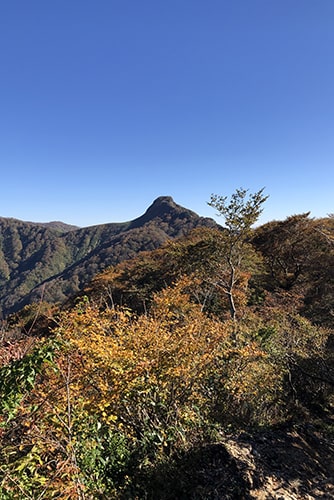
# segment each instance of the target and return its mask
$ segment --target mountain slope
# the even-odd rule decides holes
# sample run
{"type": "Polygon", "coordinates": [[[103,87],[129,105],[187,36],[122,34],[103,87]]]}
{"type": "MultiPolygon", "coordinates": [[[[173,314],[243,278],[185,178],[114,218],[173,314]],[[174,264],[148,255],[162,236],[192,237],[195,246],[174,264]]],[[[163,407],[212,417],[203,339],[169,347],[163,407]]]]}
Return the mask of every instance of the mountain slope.
{"type": "Polygon", "coordinates": [[[4,316],[19,309],[27,303],[42,299],[53,302],[62,301],[78,291],[91,280],[94,275],[109,266],[132,257],[138,252],[157,248],[168,239],[186,234],[192,229],[199,226],[215,227],[216,223],[211,219],[200,217],[193,212],[176,204],[171,197],[165,196],[156,199],[144,214],[132,221],[121,223],[111,223],[76,229],[63,223],[45,224],[25,222],[12,219],[0,218],[0,315],[4,316]]]}
{"type": "Polygon", "coordinates": [[[79,226],[70,225],[60,221],[52,221],[50,222],[40,222],[34,223],[32,224],[38,225],[42,227],[46,227],[52,230],[62,233],[68,232],[74,230],[79,229],[79,226]]]}

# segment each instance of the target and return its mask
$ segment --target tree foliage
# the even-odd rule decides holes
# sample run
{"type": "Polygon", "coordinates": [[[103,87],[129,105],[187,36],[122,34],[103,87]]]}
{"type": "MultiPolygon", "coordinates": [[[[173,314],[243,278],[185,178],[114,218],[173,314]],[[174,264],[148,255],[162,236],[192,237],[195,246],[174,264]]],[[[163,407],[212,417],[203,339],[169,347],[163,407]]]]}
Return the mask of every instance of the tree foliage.
{"type": "Polygon", "coordinates": [[[248,195],[246,189],[240,188],[233,193],[229,201],[226,196],[212,195],[209,205],[217,210],[218,214],[224,218],[224,222],[227,229],[224,240],[223,250],[221,253],[221,260],[222,264],[217,274],[216,285],[220,287],[228,297],[231,317],[235,321],[237,314],[235,299],[235,289],[237,284],[241,281],[243,273],[244,262],[250,253],[251,249],[247,241],[252,225],[256,223],[263,209],[262,206],[268,197],[263,195],[263,189],[248,195]]]}
{"type": "Polygon", "coordinates": [[[214,194],[211,195],[211,200],[207,204],[217,210],[218,214],[224,218],[225,225],[229,232],[230,236],[237,240],[244,240],[251,228],[258,220],[263,210],[262,204],[268,199],[268,196],[264,196],[263,193],[264,189],[262,189],[257,192],[248,194],[248,190],[239,187],[231,196],[229,201],[228,197],[214,194]]]}

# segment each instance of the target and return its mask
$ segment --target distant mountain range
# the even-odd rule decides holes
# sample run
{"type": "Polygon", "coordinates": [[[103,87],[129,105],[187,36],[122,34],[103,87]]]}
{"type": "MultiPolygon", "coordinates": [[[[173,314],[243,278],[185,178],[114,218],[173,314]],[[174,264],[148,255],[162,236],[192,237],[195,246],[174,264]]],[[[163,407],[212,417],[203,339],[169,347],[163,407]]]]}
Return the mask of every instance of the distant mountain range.
{"type": "Polygon", "coordinates": [[[156,199],[143,215],[129,222],[104,224],[83,228],[79,228],[60,222],[40,223],[26,222],[10,218],[0,218],[0,317],[4,317],[10,313],[17,311],[30,302],[41,300],[53,302],[62,302],[79,291],[98,273],[110,266],[135,256],[138,252],[158,248],[168,239],[179,237],[200,226],[217,227],[213,219],[201,217],[192,211],[176,204],[170,196],[163,196],[156,199]]]}

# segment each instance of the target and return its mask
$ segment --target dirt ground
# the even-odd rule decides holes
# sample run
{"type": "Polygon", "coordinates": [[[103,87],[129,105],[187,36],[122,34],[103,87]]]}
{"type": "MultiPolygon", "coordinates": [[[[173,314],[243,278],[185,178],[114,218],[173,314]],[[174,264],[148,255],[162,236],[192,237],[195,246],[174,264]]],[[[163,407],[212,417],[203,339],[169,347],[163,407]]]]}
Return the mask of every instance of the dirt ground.
{"type": "Polygon", "coordinates": [[[230,438],[226,440],[225,446],[229,453],[237,462],[239,471],[246,481],[249,498],[262,500],[267,499],[297,500],[326,499],[334,499],[334,442],[332,432],[330,437],[327,432],[317,430],[314,425],[305,425],[294,428],[268,431],[252,435],[242,434],[236,438],[230,438]]]}

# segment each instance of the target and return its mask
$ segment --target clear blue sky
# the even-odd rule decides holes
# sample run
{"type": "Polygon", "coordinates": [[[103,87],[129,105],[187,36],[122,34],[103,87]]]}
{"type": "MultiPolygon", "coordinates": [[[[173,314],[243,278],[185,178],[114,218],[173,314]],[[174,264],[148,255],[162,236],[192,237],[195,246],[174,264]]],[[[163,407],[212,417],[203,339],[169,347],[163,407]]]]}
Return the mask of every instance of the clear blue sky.
{"type": "Polygon", "coordinates": [[[131,219],[142,214],[155,198],[161,195],[171,195],[176,202],[202,215],[213,216],[214,212],[206,203],[212,193],[228,195],[240,186],[255,191],[263,187],[269,196],[261,222],[308,211],[316,218],[334,212],[334,0],[324,0],[6,0],[0,4],[0,155],[1,181],[0,216],[37,221],[61,220],[82,226],[131,219]]]}

